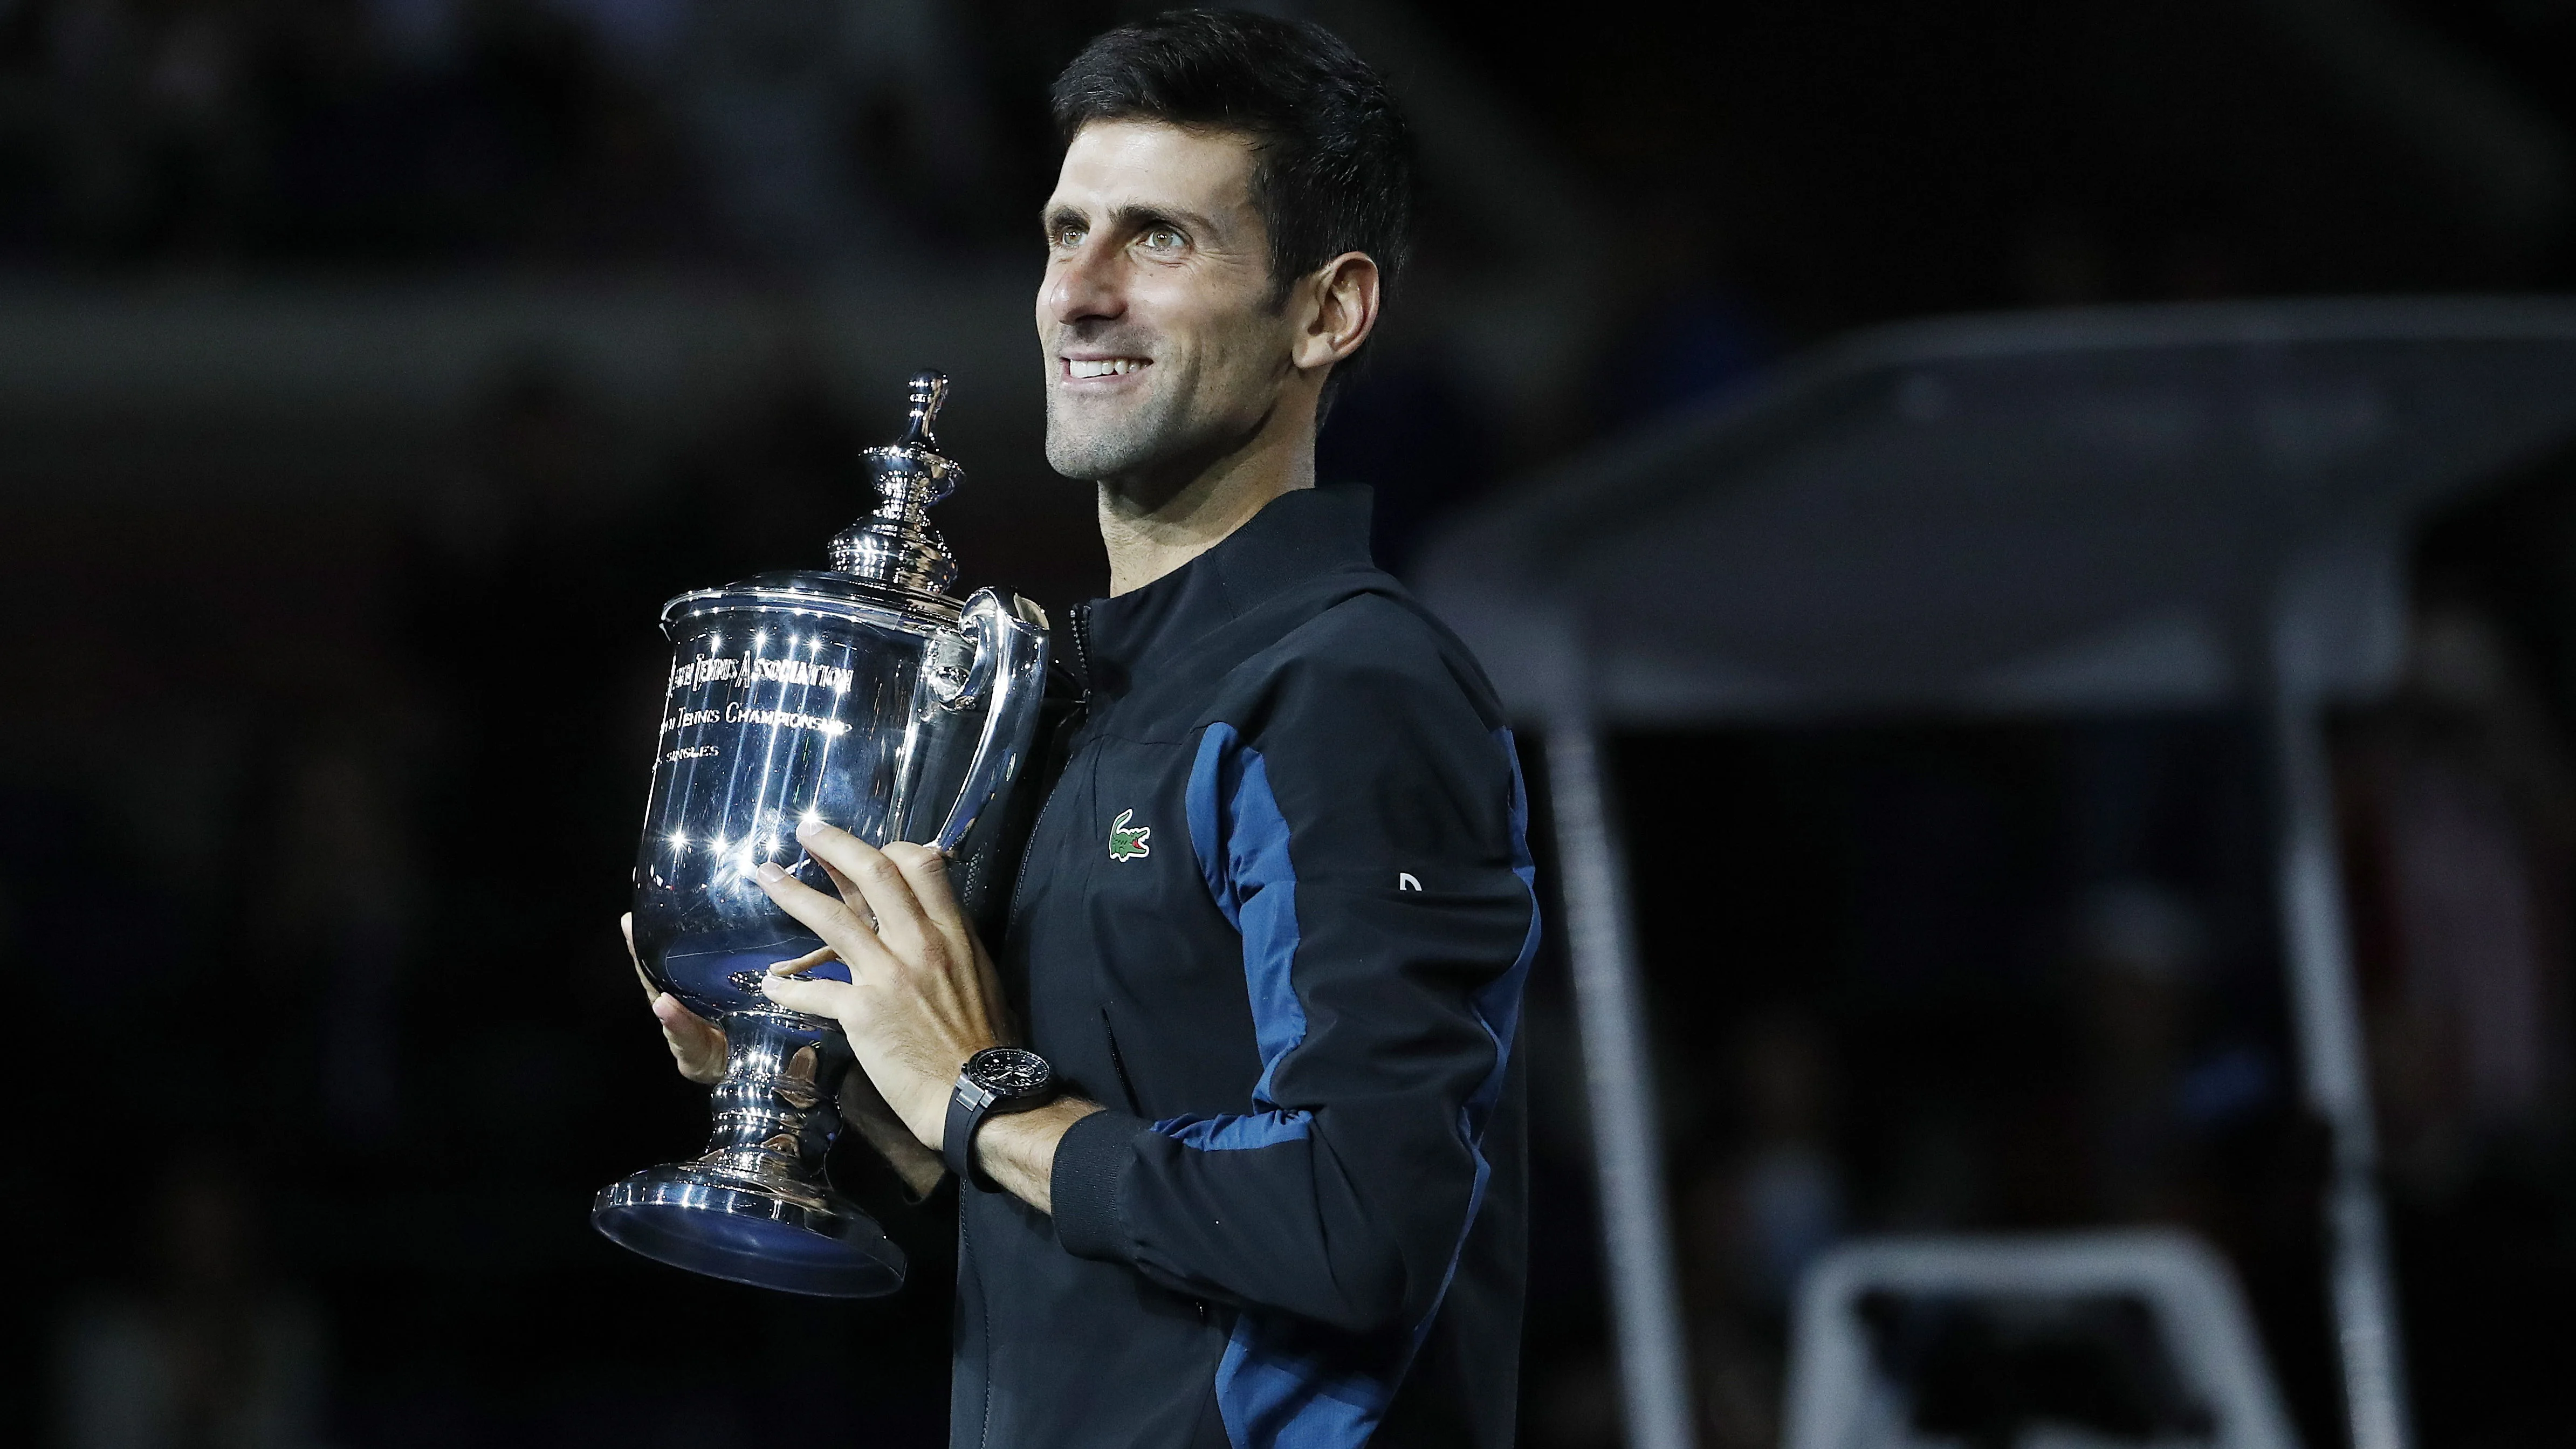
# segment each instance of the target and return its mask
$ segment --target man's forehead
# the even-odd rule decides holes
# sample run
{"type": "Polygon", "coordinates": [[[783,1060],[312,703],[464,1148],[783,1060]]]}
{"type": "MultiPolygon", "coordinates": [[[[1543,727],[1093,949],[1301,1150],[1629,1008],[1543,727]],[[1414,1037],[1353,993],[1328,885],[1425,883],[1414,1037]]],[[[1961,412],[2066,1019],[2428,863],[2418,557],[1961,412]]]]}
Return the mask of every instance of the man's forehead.
{"type": "Polygon", "coordinates": [[[1212,216],[1250,206],[1251,151],[1248,139],[1237,133],[1142,120],[1111,120],[1086,123],[1068,146],[1050,207],[1069,205],[1104,211],[1177,208],[1212,216]]]}

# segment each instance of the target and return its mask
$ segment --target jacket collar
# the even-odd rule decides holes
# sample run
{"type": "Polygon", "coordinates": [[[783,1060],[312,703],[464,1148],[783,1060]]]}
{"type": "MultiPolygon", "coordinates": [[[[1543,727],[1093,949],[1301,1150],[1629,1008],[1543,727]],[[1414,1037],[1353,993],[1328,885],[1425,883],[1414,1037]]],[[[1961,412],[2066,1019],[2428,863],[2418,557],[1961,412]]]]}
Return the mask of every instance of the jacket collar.
{"type": "Polygon", "coordinates": [[[1331,573],[1373,569],[1369,535],[1372,495],[1366,486],[1335,486],[1295,490],[1275,498],[1226,538],[1172,572],[1124,595],[1091,601],[1078,611],[1074,666],[1090,690],[1124,694],[1129,676],[1158,658],[1179,651],[1293,587],[1331,573]]]}

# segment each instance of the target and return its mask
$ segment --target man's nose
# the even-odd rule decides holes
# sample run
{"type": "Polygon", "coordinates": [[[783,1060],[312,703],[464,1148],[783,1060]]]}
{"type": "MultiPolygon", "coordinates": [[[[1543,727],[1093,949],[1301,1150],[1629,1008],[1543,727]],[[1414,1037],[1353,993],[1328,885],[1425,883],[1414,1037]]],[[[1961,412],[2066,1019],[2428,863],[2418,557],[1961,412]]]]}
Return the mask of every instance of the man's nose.
{"type": "Polygon", "coordinates": [[[1113,319],[1124,314],[1124,294],[1119,282],[1117,249],[1087,242],[1050,268],[1042,293],[1042,306],[1057,324],[1072,324],[1087,320],[1113,319]]]}

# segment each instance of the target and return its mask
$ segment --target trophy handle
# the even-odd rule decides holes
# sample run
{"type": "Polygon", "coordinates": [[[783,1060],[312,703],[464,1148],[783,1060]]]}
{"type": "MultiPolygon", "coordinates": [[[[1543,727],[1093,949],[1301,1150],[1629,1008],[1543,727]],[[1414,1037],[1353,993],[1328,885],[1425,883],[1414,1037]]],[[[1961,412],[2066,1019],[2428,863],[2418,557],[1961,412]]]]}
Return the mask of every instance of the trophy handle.
{"type": "Polygon", "coordinates": [[[943,852],[955,851],[1017,775],[1033,738],[1043,691],[1049,640],[1042,612],[1032,603],[1015,595],[1008,606],[992,588],[974,593],[961,611],[960,626],[976,646],[967,681],[950,707],[969,707],[980,698],[985,704],[983,730],[956,801],[932,844],[943,852]]]}

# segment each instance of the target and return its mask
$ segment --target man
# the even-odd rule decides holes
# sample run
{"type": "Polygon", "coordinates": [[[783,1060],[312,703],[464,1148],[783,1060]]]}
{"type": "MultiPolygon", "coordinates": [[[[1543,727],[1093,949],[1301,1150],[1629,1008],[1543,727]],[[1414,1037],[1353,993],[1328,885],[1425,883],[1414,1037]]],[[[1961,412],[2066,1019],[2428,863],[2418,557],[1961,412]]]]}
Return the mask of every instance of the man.
{"type": "MultiPolygon", "coordinates": [[[[1519,775],[1495,700],[1470,654],[1368,559],[1365,493],[1313,489],[1314,436],[1336,376],[1365,345],[1406,251],[1412,188],[1406,133],[1375,75],[1324,30],[1251,15],[1184,11],[1102,36],[1057,81],[1053,104],[1068,147],[1044,220],[1048,262],[1035,313],[1048,371],[1048,460],[1062,474],[1095,482],[1113,596],[1075,611],[1057,637],[1085,688],[1083,712],[1063,732],[995,963],[959,913],[936,853],[809,827],[804,848],[832,869],[839,899],[765,869],[770,896],[828,943],[828,952],[772,968],[770,998],[843,1023],[858,1057],[844,1107],[918,1192],[957,1167],[962,1221],[951,1442],[961,1446],[1508,1445],[1512,1435],[1524,1246],[1520,1095],[1511,1060],[1521,986],[1539,932],[1519,775]],[[803,977],[825,953],[849,964],[848,983],[803,977]],[[1050,1072],[1055,1095],[1011,1096],[1050,1072]]],[[[684,1071],[704,1081],[721,1073],[721,1037],[666,996],[653,1003],[684,1071]]]]}

